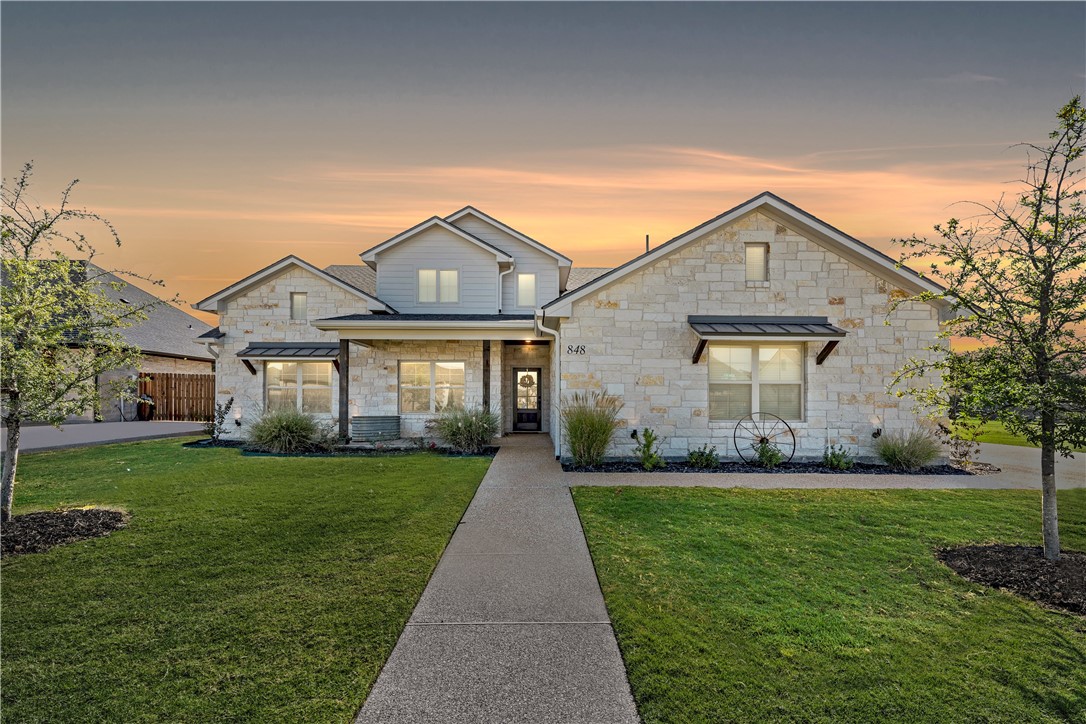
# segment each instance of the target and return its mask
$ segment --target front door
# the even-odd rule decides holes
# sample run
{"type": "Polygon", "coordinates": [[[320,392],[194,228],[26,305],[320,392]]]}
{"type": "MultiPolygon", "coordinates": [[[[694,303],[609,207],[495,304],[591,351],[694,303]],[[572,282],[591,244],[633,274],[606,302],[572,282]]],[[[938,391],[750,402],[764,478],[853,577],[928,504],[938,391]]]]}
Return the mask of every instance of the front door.
{"type": "Polygon", "coordinates": [[[515,402],[513,431],[517,432],[530,431],[541,431],[542,415],[542,405],[540,384],[541,368],[514,368],[513,373],[513,398],[515,402]]]}

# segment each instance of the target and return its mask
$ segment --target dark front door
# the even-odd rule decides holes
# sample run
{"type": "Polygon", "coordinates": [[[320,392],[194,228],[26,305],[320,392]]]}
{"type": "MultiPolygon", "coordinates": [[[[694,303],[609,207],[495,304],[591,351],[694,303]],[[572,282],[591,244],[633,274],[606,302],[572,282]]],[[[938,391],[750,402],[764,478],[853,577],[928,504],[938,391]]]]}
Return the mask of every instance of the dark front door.
{"type": "Polygon", "coordinates": [[[515,402],[513,431],[540,431],[542,419],[542,406],[540,381],[541,369],[537,368],[514,368],[513,373],[513,397],[515,402]]]}

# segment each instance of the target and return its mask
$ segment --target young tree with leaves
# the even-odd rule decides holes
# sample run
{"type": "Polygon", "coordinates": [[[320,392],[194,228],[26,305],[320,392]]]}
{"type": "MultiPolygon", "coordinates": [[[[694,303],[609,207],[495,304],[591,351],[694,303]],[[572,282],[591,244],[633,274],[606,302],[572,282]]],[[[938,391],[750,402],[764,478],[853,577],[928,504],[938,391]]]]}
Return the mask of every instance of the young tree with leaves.
{"type": "Polygon", "coordinates": [[[2,187],[2,228],[0,234],[0,394],[1,418],[6,428],[7,447],[3,460],[0,498],[0,521],[10,521],[22,426],[29,421],[49,423],[59,427],[69,416],[99,405],[98,375],[121,368],[139,368],[141,352],[127,342],[119,330],[146,320],[150,310],[164,301],[132,306],[112,299],[102,292],[106,284],[118,291],[127,285],[109,278],[107,274],[144,279],[159,286],[163,283],[128,272],[104,269],[94,264],[95,248],[77,227],[91,225],[102,227],[110,240],[119,246],[121,242],[114,227],[100,215],[69,204],[75,180],[63,192],[57,209],[43,208],[28,194],[33,167],[28,162],[12,184],[5,180],[2,187]]]}
{"type": "Polygon", "coordinates": [[[945,346],[931,347],[945,352],[934,360],[911,359],[894,380],[899,395],[910,395],[936,414],[945,413],[954,401],[958,415],[996,420],[1040,449],[1044,556],[1052,561],[1059,557],[1055,455],[1071,457],[1073,448],[1086,445],[1086,219],[1082,183],[1084,141],[1086,137],[1086,111],[1077,95],[1057,113],[1058,125],[1046,145],[1022,144],[1027,150],[1027,167],[1021,190],[1012,200],[1004,197],[990,204],[975,203],[980,213],[966,220],[953,219],[935,227],[937,237],[894,240],[905,247],[900,263],[918,259],[930,263],[926,274],[946,288],[942,294],[924,293],[896,303],[942,297],[951,301],[958,315],[943,326],[940,338],[965,337],[982,343],[975,351],[947,352],[945,346]]]}

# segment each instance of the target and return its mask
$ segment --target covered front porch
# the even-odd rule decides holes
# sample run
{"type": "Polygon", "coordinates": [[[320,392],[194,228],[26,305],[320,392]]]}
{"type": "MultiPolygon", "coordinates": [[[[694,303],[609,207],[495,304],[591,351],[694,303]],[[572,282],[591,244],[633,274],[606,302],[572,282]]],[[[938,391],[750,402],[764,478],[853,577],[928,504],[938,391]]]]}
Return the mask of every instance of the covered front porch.
{"type": "Polygon", "coordinates": [[[550,338],[537,333],[533,315],[353,315],[315,322],[319,329],[336,332],[339,337],[337,361],[340,368],[337,411],[340,434],[347,442],[368,443],[432,438],[428,423],[448,407],[487,408],[499,415],[502,433],[551,431],[549,396],[553,387],[550,338]]]}

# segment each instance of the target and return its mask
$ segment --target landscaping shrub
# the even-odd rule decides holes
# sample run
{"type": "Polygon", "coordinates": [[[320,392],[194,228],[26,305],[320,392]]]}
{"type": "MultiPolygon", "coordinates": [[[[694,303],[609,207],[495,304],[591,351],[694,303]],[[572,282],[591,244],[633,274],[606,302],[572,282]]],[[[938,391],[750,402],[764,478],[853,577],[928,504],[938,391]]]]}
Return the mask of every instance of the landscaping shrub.
{"type": "Polygon", "coordinates": [[[952,462],[967,467],[973,463],[975,457],[980,451],[980,445],[977,439],[984,425],[984,420],[959,418],[953,421],[945,420],[937,423],[937,436],[949,449],[949,456],[952,462]]]}
{"type": "Polygon", "coordinates": [[[564,404],[561,413],[563,429],[575,465],[580,466],[598,465],[602,462],[618,425],[617,416],[622,404],[619,398],[596,391],[586,393],[578,392],[571,395],[564,404]]]}
{"type": "Polygon", "coordinates": [[[892,468],[906,472],[916,472],[921,468],[935,462],[942,452],[940,443],[930,431],[921,427],[915,427],[907,432],[893,432],[881,435],[875,442],[875,452],[882,461],[892,468]]]}
{"type": "Polygon", "coordinates": [[[474,408],[468,409],[456,407],[443,410],[435,422],[434,428],[438,436],[455,451],[468,454],[478,454],[491,444],[500,431],[500,423],[496,414],[485,408],[474,408]]]}
{"type": "Polygon", "coordinates": [[[248,441],[250,446],[263,452],[276,453],[297,453],[310,452],[320,447],[319,437],[322,433],[320,427],[313,418],[295,410],[281,410],[265,414],[250,427],[248,441]]]}
{"type": "Polygon", "coordinates": [[[651,428],[646,428],[639,434],[636,428],[630,436],[639,443],[635,448],[635,454],[644,470],[649,471],[664,466],[665,462],[659,453],[658,436],[651,428]]]}
{"type": "Polygon", "coordinates": [[[852,468],[855,463],[855,457],[842,445],[831,445],[824,451],[823,464],[833,470],[842,471],[846,471],[852,468]]]}
{"type": "Polygon", "coordinates": [[[784,455],[774,444],[767,442],[762,442],[753,446],[755,453],[755,460],[757,465],[767,469],[772,469],[781,464],[784,460],[784,455]]]}
{"type": "Polygon", "coordinates": [[[688,463],[693,467],[701,469],[713,469],[719,466],[719,458],[716,451],[716,447],[705,444],[703,446],[689,451],[688,456],[688,463]]]}
{"type": "Polygon", "coordinates": [[[214,441],[218,441],[226,429],[228,414],[234,403],[234,397],[231,396],[225,403],[216,403],[213,416],[206,421],[204,425],[204,432],[214,441]]]}

